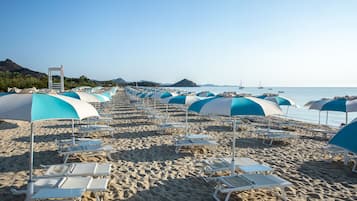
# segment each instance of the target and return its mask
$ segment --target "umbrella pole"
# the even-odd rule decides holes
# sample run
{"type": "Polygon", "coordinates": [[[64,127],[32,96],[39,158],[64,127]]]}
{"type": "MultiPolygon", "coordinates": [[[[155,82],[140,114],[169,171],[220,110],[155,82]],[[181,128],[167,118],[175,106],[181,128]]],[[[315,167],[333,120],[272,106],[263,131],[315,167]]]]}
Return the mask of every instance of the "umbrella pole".
{"type": "Polygon", "coordinates": [[[348,112],[346,112],[346,117],[345,122],[346,126],[348,122],[348,112]]]}
{"type": "Polygon", "coordinates": [[[34,139],[33,128],[33,124],[31,121],[31,127],[30,144],[30,148],[29,165],[29,179],[27,187],[27,191],[26,200],[27,201],[31,200],[33,192],[34,192],[34,188],[32,179],[33,177],[33,149],[34,139]]]}
{"type": "Polygon", "coordinates": [[[288,115],[289,110],[289,106],[287,106],[286,116],[287,115],[288,115]]]}
{"type": "Polygon", "coordinates": [[[165,123],[169,122],[168,121],[168,102],[166,105],[166,119],[165,123]]]}
{"type": "Polygon", "coordinates": [[[186,125],[186,135],[188,135],[188,106],[186,109],[186,117],[185,121],[186,125]]]}
{"type": "Polygon", "coordinates": [[[328,111],[326,111],[326,125],[328,125],[328,111]]]}
{"type": "Polygon", "coordinates": [[[75,140],[74,129],[74,119],[72,119],[72,144],[74,145],[75,144],[75,140]]]}
{"type": "Polygon", "coordinates": [[[319,111],[319,118],[318,123],[320,126],[320,119],[321,111],[319,111]]]}
{"type": "Polygon", "coordinates": [[[231,169],[231,175],[234,175],[235,173],[235,154],[236,138],[236,123],[235,119],[232,119],[233,123],[233,135],[232,150],[232,154],[231,169]]]}

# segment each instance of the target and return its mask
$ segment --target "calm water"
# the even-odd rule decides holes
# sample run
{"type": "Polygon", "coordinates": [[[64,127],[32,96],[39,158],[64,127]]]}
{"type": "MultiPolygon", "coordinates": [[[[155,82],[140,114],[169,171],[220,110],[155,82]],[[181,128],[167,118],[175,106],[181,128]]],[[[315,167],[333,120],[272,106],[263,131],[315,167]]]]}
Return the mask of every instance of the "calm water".
{"type": "MultiPolygon", "coordinates": [[[[278,91],[285,91],[279,95],[281,95],[289,98],[295,101],[299,108],[289,107],[287,117],[299,120],[306,121],[314,123],[318,123],[318,111],[313,110],[309,110],[303,107],[305,103],[311,100],[315,100],[328,97],[331,98],[337,96],[341,96],[350,95],[357,96],[357,88],[342,88],[320,87],[276,87],[270,88],[273,90],[268,90],[268,88],[259,89],[255,87],[247,87],[241,90],[236,87],[194,87],[192,88],[176,88],[181,90],[198,92],[203,91],[210,91],[215,93],[219,93],[227,91],[235,91],[239,93],[249,93],[253,95],[260,95],[264,93],[278,93],[278,91]]],[[[328,125],[338,126],[343,122],[345,122],[345,113],[339,112],[334,112],[330,111],[328,114],[328,125]]],[[[321,112],[321,123],[326,124],[326,111],[321,112]]],[[[357,117],[357,112],[349,113],[349,121],[350,121],[357,117]]],[[[283,106],[282,108],[285,114],[287,111],[287,107],[283,106]]]]}

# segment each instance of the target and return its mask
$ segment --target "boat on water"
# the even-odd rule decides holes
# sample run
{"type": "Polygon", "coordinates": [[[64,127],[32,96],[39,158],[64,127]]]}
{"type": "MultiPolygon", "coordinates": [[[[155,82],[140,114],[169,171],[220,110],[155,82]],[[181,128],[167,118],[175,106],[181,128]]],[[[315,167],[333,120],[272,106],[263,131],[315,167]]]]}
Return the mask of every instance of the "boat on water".
{"type": "Polygon", "coordinates": [[[239,89],[243,89],[246,88],[242,85],[242,81],[240,81],[239,89]]]}
{"type": "Polygon", "coordinates": [[[261,84],[261,82],[259,82],[258,90],[259,89],[263,89],[264,88],[261,84]]]}

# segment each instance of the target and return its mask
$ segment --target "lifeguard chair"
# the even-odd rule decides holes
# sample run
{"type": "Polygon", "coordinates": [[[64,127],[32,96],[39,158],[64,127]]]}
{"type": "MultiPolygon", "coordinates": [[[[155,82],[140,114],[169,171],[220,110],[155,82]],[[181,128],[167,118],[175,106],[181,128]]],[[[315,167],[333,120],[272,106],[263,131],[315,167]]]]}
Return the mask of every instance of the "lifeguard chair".
{"type": "Polygon", "coordinates": [[[49,90],[55,90],[60,92],[64,92],[64,70],[62,64],[61,67],[54,67],[48,68],[48,86],[49,90]],[[53,72],[59,72],[60,74],[60,82],[54,82],[53,79],[53,72]]]}

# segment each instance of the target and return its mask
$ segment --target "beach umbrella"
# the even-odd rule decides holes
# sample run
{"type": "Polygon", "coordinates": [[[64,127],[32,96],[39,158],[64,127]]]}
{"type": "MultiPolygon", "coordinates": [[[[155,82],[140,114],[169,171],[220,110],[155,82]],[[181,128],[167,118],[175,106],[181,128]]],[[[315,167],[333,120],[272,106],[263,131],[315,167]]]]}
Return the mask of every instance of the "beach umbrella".
{"type": "Polygon", "coordinates": [[[198,93],[197,92],[196,96],[203,97],[211,97],[215,96],[215,94],[209,91],[202,91],[198,93]]]}
{"type": "Polygon", "coordinates": [[[30,122],[31,127],[30,140],[29,180],[28,185],[27,200],[30,200],[33,192],[33,151],[34,137],[33,128],[34,122],[46,120],[57,120],[64,119],[79,120],[90,117],[99,116],[95,108],[91,105],[85,102],[68,97],[59,95],[39,94],[13,94],[0,97],[0,119],[18,120],[30,122]]]}
{"type": "Polygon", "coordinates": [[[110,101],[110,97],[109,99],[108,97],[101,94],[91,94],[93,95],[101,102],[109,102],[110,101]]]}
{"type": "Polygon", "coordinates": [[[357,129],[357,118],[350,123],[346,125],[339,130],[334,137],[333,136],[329,142],[329,144],[335,145],[343,148],[349,151],[357,154],[357,137],[356,133],[357,129]]]}
{"type": "Polygon", "coordinates": [[[283,96],[277,95],[268,95],[264,94],[260,96],[257,96],[257,98],[259,98],[267,100],[273,102],[278,105],[281,106],[287,106],[287,112],[285,113],[288,113],[288,110],[290,106],[292,106],[296,107],[296,103],[292,100],[289,98],[283,96]]]}
{"type": "Polygon", "coordinates": [[[162,99],[163,102],[167,104],[173,104],[186,105],[186,113],[185,117],[186,129],[186,135],[188,132],[188,107],[195,102],[199,100],[201,100],[201,98],[197,96],[192,96],[181,95],[177,96],[172,96],[165,99],[162,99]]]}
{"type": "Polygon", "coordinates": [[[235,156],[236,128],[236,122],[233,118],[234,116],[249,115],[265,116],[272,115],[282,114],[281,109],[275,104],[269,101],[268,101],[253,97],[214,97],[198,101],[192,104],[188,109],[190,111],[196,112],[203,115],[216,115],[227,116],[232,117],[233,123],[233,132],[232,155],[232,174],[234,174],[235,170],[234,160],[235,156]]]}
{"type": "MultiPolygon", "coordinates": [[[[345,112],[345,122],[347,125],[348,121],[348,113],[351,112],[357,112],[357,98],[355,97],[351,97],[345,96],[347,97],[336,97],[332,99],[323,99],[315,101],[311,101],[304,105],[311,109],[313,109],[321,111],[332,111],[345,112]]],[[[327,124],[327,120],[326,118],[326,122],[327,124]]]]}
{"type": "Polygon", "coordinates": [[[71,91],[67,92],[64,92],[59,95],[61,95],[77,99],[90,103],[97,103],[102,102],[101,99],[94,95],[86,92],[76,92],[71,91]]]}

